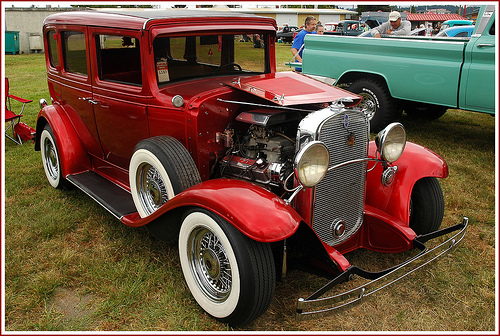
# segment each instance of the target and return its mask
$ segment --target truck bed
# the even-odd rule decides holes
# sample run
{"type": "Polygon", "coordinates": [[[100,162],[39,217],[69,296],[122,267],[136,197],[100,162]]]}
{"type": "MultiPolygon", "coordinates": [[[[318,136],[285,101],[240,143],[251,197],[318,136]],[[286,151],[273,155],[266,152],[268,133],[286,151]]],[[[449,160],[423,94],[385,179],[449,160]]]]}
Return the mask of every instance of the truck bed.
{"type": "MultiPolygon", "coordinates": [[[[386,82],[393,97],[453,107],[457,106],[457,90],[445,89],[447,85],[457,86],[461,71],[467,40],[458,40],[415,37],[394,38],[390,37],[378,39],[365,37],[354,37],[327,35],[312,35],[306,37],[303,59],[303,69],[304,73],[338,79],[346,73],[365,72],[391,79],[386,82]],[[414,93],[408,91],[408,83],[414,83],[414,93]]],[[[348,81],[350,76],[346,76],[341,80],[348,81]]]]}

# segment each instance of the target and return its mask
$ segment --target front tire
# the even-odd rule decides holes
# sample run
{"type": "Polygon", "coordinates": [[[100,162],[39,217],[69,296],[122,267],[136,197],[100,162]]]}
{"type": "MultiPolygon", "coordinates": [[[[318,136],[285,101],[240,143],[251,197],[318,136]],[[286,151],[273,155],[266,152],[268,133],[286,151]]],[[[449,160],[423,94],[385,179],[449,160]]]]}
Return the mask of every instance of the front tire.
{"type": "Polygon", "coordinates": [[[139,214],[143,218],[149,216],[177,194],[190,187],[201,182],[201,178],[197,169],[196,165],[187,150],[179,141],[174,138],[166,136],[160,136],[143,140],[135,147],[134,152],[129,165],[129,179],[131,191],[134,203],[139,214]]]}
{"type": "Polygon", "coordinates": [[[60,189],[64,187],[66,180],[62,176],[60,157],[53,132],[49,124],[46,124],[41,134],[40,142],[41,144],[41,154],[43,166],[47,179],[51,186],[55,188],[60,189]]]}
{"type": "Polygon", "coordinates": [[[363,99],[358,106],[368,111],[369,115],[371,132],[378,132],[389,124],[397,119],[399,112],[397,104],[395,100],[391,95],[385,83],[372,79],[360,79],[355,81],[349,86],[348,90],[353,93],[360,95],[363,99]]]}
{"type": "Polygon", "coordinates": [[[188,286],[193,296],[200,306],[210,315],[233,326],[239,326],[250,322],[266,311],[270,304],[274,293],[275,281],[275,272],[274,261],[270,245],[251,240],[222,218],[203,209],[196,209],[189,212],[185,217],[181,226],[179,238],[179,251],[182,270],[188,286]]]}
{"type": "Polygon", "coordinates": [[[438,180],[434,177],[426,177],[417,181],[413,188],[410,203],[410,228],[414,230],[417,235],[420,235],[436,231],[440,228],[443,219],[444,211],[444,200],[443,193],[438,180]]]}

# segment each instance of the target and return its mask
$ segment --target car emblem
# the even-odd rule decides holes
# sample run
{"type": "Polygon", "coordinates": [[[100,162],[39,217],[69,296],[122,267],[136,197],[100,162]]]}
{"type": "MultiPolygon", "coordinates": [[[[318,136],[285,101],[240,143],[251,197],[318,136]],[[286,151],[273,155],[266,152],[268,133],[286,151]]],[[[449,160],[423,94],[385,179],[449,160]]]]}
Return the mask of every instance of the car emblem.
{"type": "Polygon", "coordinates": [[[344,127],[347,128],[349,126],[350,122],[349,114],[348,116],[347,113],[344,117],[344,127]]]}

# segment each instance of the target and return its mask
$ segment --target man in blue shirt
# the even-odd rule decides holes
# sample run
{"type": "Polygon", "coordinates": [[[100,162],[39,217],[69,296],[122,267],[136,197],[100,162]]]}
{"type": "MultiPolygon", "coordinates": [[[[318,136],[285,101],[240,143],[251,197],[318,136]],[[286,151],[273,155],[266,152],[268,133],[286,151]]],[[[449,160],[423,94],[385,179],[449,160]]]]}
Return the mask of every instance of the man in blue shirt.
{"type": "MultiPolygon", "coordinates": [[[[294,39],[291,50],[292,53],[295,57],[295,61],[301,63],[302,61],[302,53],[303,49],[304,39],[307,34],[316,34],[316,27],[317,23],[316,18],[312,16],[308,16],[305,20],[305,24],[304,29],[297,34],[294,39]]],[[[301,68],[296,68],[296,71],[301,71],[301,68]]]]}

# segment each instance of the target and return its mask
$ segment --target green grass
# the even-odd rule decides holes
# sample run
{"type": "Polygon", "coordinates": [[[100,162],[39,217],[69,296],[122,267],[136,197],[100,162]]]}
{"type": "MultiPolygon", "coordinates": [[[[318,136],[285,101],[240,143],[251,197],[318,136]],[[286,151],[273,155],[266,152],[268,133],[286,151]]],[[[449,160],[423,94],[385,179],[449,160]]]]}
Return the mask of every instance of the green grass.
{"type": "MultiPolygon", "coordinates": [[[[184,282],[176,249],[154,239],[144,228],[134,229],[123,225],[79,190],[54,190],[46,181],[39,153],[34,151],[30,141],[19,147],[8,140],[4,148],[5,172],[5,328],[9,331],[96,331],[226,331],[231,329],[206,315],[193,299],[184,282]]],[[[470,217],[470,227],[464,241],[452,254],[399,282],[365,303],[331,317],[300,323],[294,321],[296,298],[307,295],[324,283],[324,279],[297,271],[290,272],[286,282],[278,283],[272,305],[263,316],[241,330],[266,331],[494,331],[495,326],[495,119],[489,115],[450,109],[442,118],[431,123],[402,118],[409,140],[423,145],[440,154],[449,164],[450,176],[441,181],[446,204],[443,227],[458,223],[464,215],[470,217]]],[[[23,122],[35,127],[40,97],[50,101],[46,83],[44,55],[5,56],[5,72],[10,81],[12,94],[35,100],[25,110],[23,122]]],[[[290,45],[277,44],[277,61],[280,66],[291,58],[290,45]]],[[[349,254],[351,262],[367,262],[368,256],[363,251],[349,254]]],[[[384,265],[397,256],[376,254],[373,264],[384,265]]]]}

